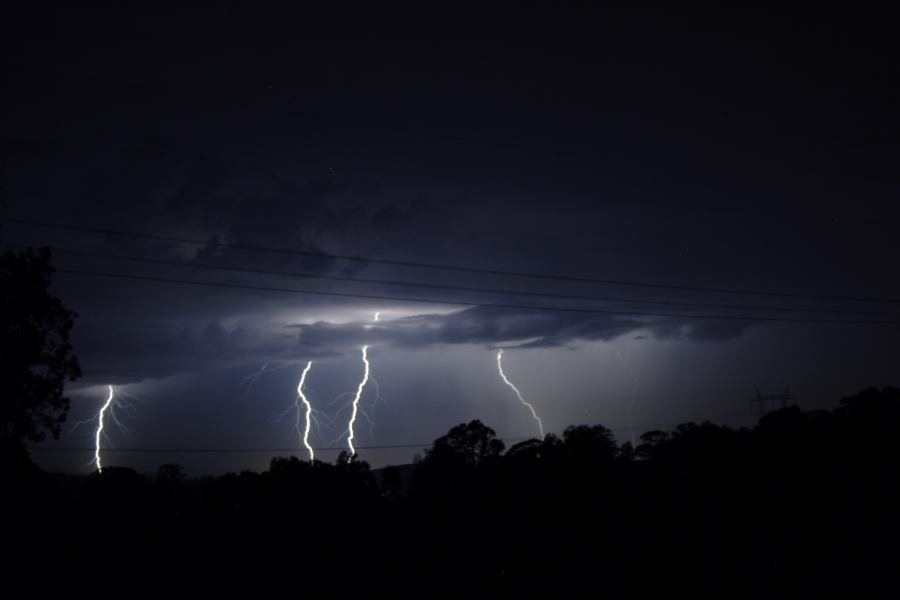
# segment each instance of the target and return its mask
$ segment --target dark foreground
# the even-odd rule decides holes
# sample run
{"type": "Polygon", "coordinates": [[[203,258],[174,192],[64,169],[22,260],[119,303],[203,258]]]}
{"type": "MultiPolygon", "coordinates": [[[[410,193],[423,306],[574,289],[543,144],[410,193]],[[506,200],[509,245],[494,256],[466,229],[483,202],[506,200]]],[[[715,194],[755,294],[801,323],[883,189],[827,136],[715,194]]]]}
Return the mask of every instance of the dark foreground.
{"type": "Polygon", "coordinates": [[[490,429],[476,422],[454,428],[414,467],[372,473],[364,462],[344,460],[336,465],[275,458],[268,471],[186,481],[176,465],[163,466],[154,479],[117,467],[86,478],[48,475],[30,467],[26,457],[8,448],[3,454],[4,589],[21,597],[305,597],[375,597],[386,593],[422,597],[456,594],[462,597],[575,594],[579,597],[625,594],[633,596],[814,597],[833,593],[894,598],[900,554],[900,389],[862,391],[832,411],[805,412],[793,407],[768,414],[753,430],[735,430],[706,423],[684,425],[672,432],[648,432],[637,449],[617,446],[609,430],[599,426],[570,427],[562,437],[521,443],[505,451],[490,429]]]}

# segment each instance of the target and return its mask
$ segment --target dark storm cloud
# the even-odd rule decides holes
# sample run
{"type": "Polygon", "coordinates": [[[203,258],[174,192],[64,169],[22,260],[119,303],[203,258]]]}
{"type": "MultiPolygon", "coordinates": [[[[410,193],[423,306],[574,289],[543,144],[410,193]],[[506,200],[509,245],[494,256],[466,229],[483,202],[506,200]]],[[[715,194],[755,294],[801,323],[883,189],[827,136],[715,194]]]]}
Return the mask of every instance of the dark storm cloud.
{"type": "Polygon", "coordinates": [[[292,326],[299,331],[298,343],[305,349],[350,347],[365,344],[377,344],[408,348],[416,348],[444,344],[509,345],[532,348],[545,348],[566,346],[581,341],[610,340],[633,331],[647,330],[659,338],[680,338],[696,341],[725,340],[741,335],[746,325],[727,322],[697,323],[682,320],[658,319],[641,320],[610,315],[591,315],[474,307],[446,314],[427,314],[401,318],[377,323],[359,322],[340,324],[321,322],[292,326]]]}
{"type": "MultiPolygon", "coordinates": [[[[696,342],[723,341],[740,337],[752,325],[757,325],[761,323],[731,319],[695,319],[665,318],[653,322],[649,329],[657,339],[682,339],[696,342]]],[[[642,339],[639,335],[637,339],[642,339]]]]}
{"type": "MultiPolygon", "coordinates": [[[[296,332],[282,326],[251,318],[226,323],[220,320],[205,320],[195,317],[181,322],[141,320],[125,322],[105,318],[101,326],[90,321],[83,323],[76,333],[75,346],[86,375],[84,383],[104,382],[129,383],[149,378],[157,378],[237,365],[297,360],[296,332]]],[[[334,356],[340,353],[333,347],[317,349],[305,348],[304,355],[307,359],[334,356]]]]}
{"type": "MultiPolygon", "coordinates": [[[[125,134],[117,149],[99,148],[93,152],[74,153],[43,164],[44,171],[55,171],[56,176],[42,178],[40,186],[33,186],[32,162],[22,151],[11,153],[17,168],[10,173],[9,213],[21,217],[206,241],[205,246],[144,240],[114,235],[76,236],[93,248],[195,260],[218,265],[292,269],[318,273],[336,271],[345,274],[357,272],[365,262],[336,262],[329,258],[237,250],[231,245],[266,246],[322,254],[335,250],[371,228],[395,231],[407,224],[419,205],[369,204],[378,191],[343,184],[315,174],[284,176],[257,160],[244,161],[218,150],[176,143],[169,138],[156,136],[131,139],[125,134]],[[52,214],[33,208],[41,204],[53,205],[52,214]]],[[[73,239],[45,231],[33,231],[30,238],[72,245],[73,239]]],[[[72,140],[56,139],[57,148],[73,144],[72,140]]]]}
{"type": "Polygon", "coordinates": [[[279,269],[290,267],[310,272],[323,273],[339,268],[345,272],[347,265],[337,265],[333,259],[277,253],[238,250],[232,246],[273,246],[290,250],[322,254],[327,253],[322,243],[328,240],[323,231],[339,232],[341,224],[348,221],[339,211],[329,206],[326,202],[339,188],[329,179],[312,179],[300,185],[272,174],[264,174],[261,182],[228,182],[204,195],[182,190],[182,196],[173,204],[177,206],[188,205],[199,211],[193,217],[196,222],[203,223],[205,215],[225,209],[225,213],[214,226],[216,231],[209,239],[209,243],[198,251],[194,257],[200,263],[228,266],[239,265],[279,269]]]}
{"type": "Polygon", "coordinates": [[[723,341],[733,339],[742,335],[751,325],[749,321],[715,319],[700,319],[683,326],[683,336],[693,341],[723,341]]]}
{"type": "Polygon", "coordinates": [[[399,206],[395,204],[384,206],[375,211],[371,218],[370,225],[374,230],[396,232],[408,231],[410,227],[414,226],[419,218],[430,208],[426,195],[419,193],[408,206],[399,206]]]}

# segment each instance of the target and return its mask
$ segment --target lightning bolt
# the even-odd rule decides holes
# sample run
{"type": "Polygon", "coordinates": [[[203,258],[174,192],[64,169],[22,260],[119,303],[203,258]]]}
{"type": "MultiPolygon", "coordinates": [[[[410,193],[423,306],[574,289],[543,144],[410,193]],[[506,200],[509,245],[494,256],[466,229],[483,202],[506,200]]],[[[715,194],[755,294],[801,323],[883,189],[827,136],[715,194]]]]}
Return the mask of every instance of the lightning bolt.
{"type": "Polygon", "coordinates": [[[259,370],[247,376],[242,379],[242,384],[247,386],[249,390],[262,375],[268,371],[269,363],[265,362],[259,370]]]}
{"type": "Polygon", "coordinates": [[[309,458],[311,462],[314,460],[314,451],[312,447],[309,443],[309,435],[311,426],[312,414],[312,408],[311,404],[303,392],[303,387],[308,373],[313,362],[309,360],[306,366],[302,373],[297,389],[298,396],[296,422],[295,426],[298,434],[309,454],[309,458]],[[301,417],[300,402],[302,402],[305,408],[305,429],[301,432],[300,427],[301,417]]]}
{"type": "Polygon", "coordinates": [[[108,385],[109,395],[106,401],[102,407],[98,415],[98,425],[95,434],[95,452],[94,457],[98,473],[102,473],[101,448],[101,443],[103,435],[104,421],[106,414],[110,409],[114,400],[115,395],[113,385],[108,385]]]}
{"type": "Polygon", "coordinates": [[[265,362],[259,370],[247,376],[242,379],[242,386],[247,386],[243,396],[249,394],[256,382],[265,374],[286,369],[295,366],[296,363],[292,362],[288,362],[277,366],[271,367],[269,362],[265,362]]]}
{"type": "MultiPolygon", "coordinates": [[[[320,434],[322,427],[333,432],[331,419],[325,414],[318,410],[314,409],[304,391],[305,382],[312,366],[312,361],[308,361],[303,370],[296,389],[297,395],[293,402],[278,415],[274,417],[273,422],[278,423],[282,422],[287,415],[294,411],[295,417],[294,425],[298,436],[299,444],[307,450],[310,462],[314,461],[314,449],[309,442],[309,438],[313,425],[320,434]]],[[[287,367],[278,367],[267,371],[264,369],[254,376],[260,375],[264,372],[279,370],[287,367]]]]}
{"type": "Polygon", "coordinates": [[[365,387],[368,381],[370,372],[370,366],[367,355],[367,350],[368,346],[363,345],[361,349],[362,355],[362,360],[364,364],[364,375],[358,386],[352,405],[352,410],[348,428],[349,432],[347,441],[351,458],[356,455],[356,451],[353,443],[354,437],[354,426],[359,409],[359,402],[365,387]]]}
{"type": "Polygon", "coordinates": [[[545,437],[542,421],[537,414],[533,405],[525,400],[518,389],[506,376],[503,370],[502,363],[503,349],[499,349],[497,356],[497,364],[499,373],[504,382],[513,390],[521,403],[528,407],[535,421],[537,422],[541,439],[545,437]]]}
{"type": "Polygon", "coordinates": [[[384,401],[381,395],[379,381],[372,375],[370,375],[369,380],[375,392],[375,397],[370,408],[372,414],[371,418],[366,411],[361,408],[361,412],[368,421],[369,423],[369,432],[371,436],[374,436],[374,430],[375,426],[374,415],[375,411],[379,405],[384,404],[387,408],[392,406],[385,401],[384,401]]]}
{"type": "MultiPolygon", "coordinates": [[[[364,389],[370,377],[370,364],[368,360],[367,353],[368,345],[361,346],[362,360],[364,364],[364,375],[358,387],[351,406],[352,406],[351,414],[348,426],[348,437],[347,441],[351,458],[356,455],[356,451],[353,442],[355,436],[354,425],[360,410],[359,403],[364,389]]],[[[373,318],[373,322],[378,322],[380,317],[381,311],[375,311],[373,318]]],[[[370,431],[374,424],[371,418],[363,411],[364,415],[370,424],[370,431]]]]}

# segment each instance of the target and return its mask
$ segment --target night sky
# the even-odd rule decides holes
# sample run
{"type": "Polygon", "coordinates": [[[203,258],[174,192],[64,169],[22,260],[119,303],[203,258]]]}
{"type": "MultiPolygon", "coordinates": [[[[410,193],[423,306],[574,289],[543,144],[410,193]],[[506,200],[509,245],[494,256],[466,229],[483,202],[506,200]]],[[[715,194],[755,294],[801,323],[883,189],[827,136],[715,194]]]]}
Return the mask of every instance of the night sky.
{"type": "MultiPolygon", "coordinates": [[[[790,390],[802,408],[830,407],[863,387],[897,384],[900,299],[897,238],[900,146],[898,5],[715,8],[643,7],[624,12],[585,6],[429,7],[428,15],[403,8],[299,5],[292,12],[269,9],[119,7],[7,9],[3,24],[2,203],[0,242],[6,247],[51,245],[58,269],[52,290],[79,315],[72,339],[85,376],[70,386],[71,410],[65,432],[50,448],[91,448],[93,424],[68,431],[80,419],[92,419],[113,383],[126,403],[117,413],[127,431],[111,425],[109,445],[124,449],[226,449],[234,452],[110,453],[107,462],[149,470],[162,462],[181,462],[192,475],[265,467],[273,455],[300,451],[290,408],[305,362],[313,360],[306,391],[325,421],[313,445],[344,448],[348,396],[363,375],[359,347],[366,343],[381,399],[367,387],[356,435],[361,457],[375,466],[410,461],[423,445],[462,421],[479,418],[509,442],[537,435],[535,423],[497,373],[496,350],[504,347],[504,369],[554,434],[573,424],[604,423],[623,441],[643,431],[704,418],[731,425],[752,425],[752,395],[790,390]]],[[[91,452],[33,450],[46,468],[88,473],[91,452]]]]}

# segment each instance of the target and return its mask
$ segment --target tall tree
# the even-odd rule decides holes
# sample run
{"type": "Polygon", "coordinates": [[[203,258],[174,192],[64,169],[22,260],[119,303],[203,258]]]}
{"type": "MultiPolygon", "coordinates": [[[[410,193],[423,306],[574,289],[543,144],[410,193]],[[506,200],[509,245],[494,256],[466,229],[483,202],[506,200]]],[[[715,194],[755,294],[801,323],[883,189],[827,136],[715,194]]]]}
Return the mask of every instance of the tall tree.
{"type": "Polygon", "coordinates": [[[36,250],[7,251],[0,255],[0,441],[5,445],[41,441],[49,433],[56,439],[67,414],[70,401],[63,395],[65,383],[80,377],[81,371],[69,340],[76,315],[48,291],[53,269],[49,248],[36,250]]]}

